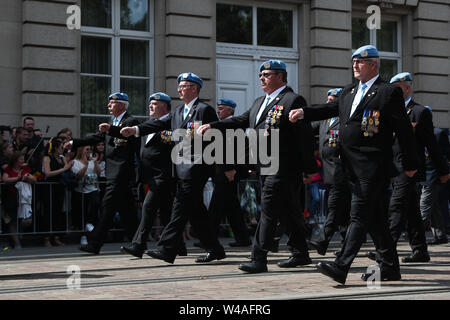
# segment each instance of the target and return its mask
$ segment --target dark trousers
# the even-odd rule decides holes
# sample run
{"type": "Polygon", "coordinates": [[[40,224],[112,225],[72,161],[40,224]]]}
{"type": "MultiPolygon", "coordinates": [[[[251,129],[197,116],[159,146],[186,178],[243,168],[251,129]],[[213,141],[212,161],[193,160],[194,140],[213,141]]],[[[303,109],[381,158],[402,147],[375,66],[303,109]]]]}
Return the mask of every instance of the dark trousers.
{"type": "Polygon", "coordinates": [[[217,237],[218,236],[220,223],[224,217],[226,217],[234,234],[236,241],[242,243],[249,243],[249,236],[244,217],[244,213],[240,205],[237,192],[239,180],[229,181],[223,172],[215,176],[214,181],[214,189],[209,208],[209,214],[212,220],[214,231],[217,237]]]}
{"type": "Polygon", "coordinates": [[[114,216],[118,211],[125,230],[126,235],[130,238],[134,235],[138,224],[137,209],[136,200],[132,190],[132,185],[128,183],[112,182],[106,183],[105,194],[102,200],[102,205],[100,218],[91,235],[89,235],[89,241],[92,245],[101,247],[106,239],[108,231],[112,226],[114,216]]]}
{"type": "Polygon", "coordinates": [[[328,211],[325,223],[324,224],[324,240],[327,246],[331,240],[335,232],[340,230],[341,234],[345,234],[348,226],[350,216],[351,194],[349,186],[347,183],[337,184],[327,185],[328,196],[327,201],[328,207],[328,211]]]}
{"type": "Polygon", "coordinates": [[[286,232],[289,239],[287,245],[293,248],[294,254],[308,254],[308,248],[306,240],[306,228],[300,203],[299,190],[301,183],[301,177],[291,177],[262,176],[261,217],[258,222],[252,248],[252,260],[260,261],[266,263],[267,261],[267,253],[272,247],[273,242],[277,227],[278,221],[286,227],[286,232]]]}
{"type": "Polygon", "coordinates": [[[162,225],[167,225],[170,219],[173,198],[172,181],[167,179],[163,180],[159,179],[155,179],[148,184],[149,188],[144,200],[142,208],[142,217],[140,223],[132,241],[135,244],[139,246],[146,246],[151,229],[155,218],[159,211],[162,225]]]}
{"type": "Polygon", "coordinates": [[[433,234],[434,239],[441,240],[448,239],[447,234],[448,207],[448,193],[446,188],[446,184],[443,184],[439,182],[428,185],[418,185],[421,189],[420,202],[420,209],[424,226],[430,226],[433,234]]]}
{"type": "Polygon", "coordinates": [[[392,179],[393,190],[389,206],[389,221],[391,234],[395,244],[397,244],[406,222],[409,241],[410,245],[413,251],[427,251],[427,247],[424,224],[423,224],[420,211],[419,199],[416,186],[414,179],[408,177],[403,173],[392,179]]]}
{"type": "Polygon", "coordinates": [[[204,245],[206,250],[212,252],[220,252],[224,250],[214,233],[206,208],[203,202],[203,193],[204,187],[208,179],[208,175],[194,179],[186,180],[178,180],[176,183],[176,192],[173,204],[171,217],[170,221],[163,231],[159,243],[167,255],[175,257],[179,249],[183,244],[183,232],[188,221],[194,229],[199,240],[204,245]]]}
{"type": "Polygon", "coordinates": [[[380,267],[399,269],[399,264],[397,252],[389,230],[387,210],[387,187],[389,183],[389,179],[374,181],[363,179],[356,179],[350,182],[352,196],[350,214],[350,220],[343,246],[340,253],[334,262],[343,270],[347,272],[366,238],[367,231],[369,232],[374,242],[379,258],[380,267]]]}
{"type": "Polygon", "coordinates": [[[66,211],[64,207],[64,202],[66,190],[62,184],[56,183],[51,183],[53,184],[48,184],[40,186],[39,187],[43,193],[43,201],[44,207],[41,212],[41,216],[38,223],[40,231],[45,232],[63,231],[67,230],[67,220],[66,211]]]}
{"type": "Polygon", "coordinates": [[[72,193],[72,223],[75,228],[79,230],[83,230],[85,225],[88,224],[96,225],[98,220],[100,203],[100,191],[95,191],[85,194],[74,191],[72,193]]]}

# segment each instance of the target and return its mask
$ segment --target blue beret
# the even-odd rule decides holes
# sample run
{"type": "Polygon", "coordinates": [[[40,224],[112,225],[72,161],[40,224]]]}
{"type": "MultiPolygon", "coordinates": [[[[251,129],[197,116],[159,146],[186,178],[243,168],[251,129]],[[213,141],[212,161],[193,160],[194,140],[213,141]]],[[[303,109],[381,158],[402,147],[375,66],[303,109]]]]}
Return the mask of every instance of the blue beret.
{"type": "Polygon", "coordinates": [[[391,84],[397,82],[408,81],[412,81],[412,77],[410,73],[408,72],[404,72],[396,75],[392,78],[391,78],[390,82],[391,84]]]}
{"type": "Polygon", "coordinates": [[[201,88],[203,84],[203,80],[199,77],[193,73],[189,72],[190,73],[183,73],[178,76],[177,81],[179,83],[182,81],[187,81],[197,83],[201,88]]]}
{"type": "Polygon", "coordinates": [[[366,58],[379,57],[379,55],[378,51],[376,47],[372,45],[367,45],[361,47],[354,52],[352,56],[352,60],[354,58],[366,58]]]}
{"type": "Polygon", "coordinates": [[[167,94],[160,92],[158,92],[153,94],[149,97],[149,101],[155,100],[158,101],[162,101],[168,103],[172,102],[171,101],[171,99],[167,94]]]}
{"type": "Polygon", "coordinates": [[[331,89],[327,92],[327,96],[334,96],[339,97],[342,92],[342,88],[333,88],[335,89],[331,89]]]}
{"type": "Polygon", "coordinates": [[[108,100],[112,100],[125,101],[129,101],[128,95],[124,93],[118,92],[114,93],[112,93],[108,98],[108,100]]]}
{"type": "Polygon", "coordinates": [[[269,60],[267,61],[262,63],[260,67],[260,72],[264,70],[286,70],[286,65],[283,61],[279,60],[269,60]]]}
{"type": "Polygon", "coordinates": [[[233,100],[229,99],[219,99],[219,103],[218,101],[217,105],[224,105],[229,107],[233,109],[237,108],[236,107],[236,103],[233,100]]]}

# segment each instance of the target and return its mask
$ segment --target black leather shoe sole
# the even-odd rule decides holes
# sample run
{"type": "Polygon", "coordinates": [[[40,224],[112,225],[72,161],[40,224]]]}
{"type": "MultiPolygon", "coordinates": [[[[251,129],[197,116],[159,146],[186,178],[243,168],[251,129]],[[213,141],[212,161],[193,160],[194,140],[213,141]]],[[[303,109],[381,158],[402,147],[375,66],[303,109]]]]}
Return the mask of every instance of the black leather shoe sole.
{"type": "Polygon", "coordinates": [[[268,271],[267,267],[268,266],[264,264],[258,265],[254,265],[251,263],[247,264],[241,264],[237,267],[241,270],[248,273],[261,273],[266,272],[268,271]]]}
{"type": "Polygon", "coordinates": [[[346,275],[345,273],[330,265],[326,263],[319,262],[316,266],[319,272],[331,278],[335,281],[343,285],[345,284],[346,279],[346,275]]]}
{"type": "Polygon", "coordinates": [[[307,258],[298,259],[292,258],[286,261],[282,261],[277,263],[278,267],[283,268],[295,268],[293,267],[308,265],[312,263],[312,261],[309,257],[307,258]]]}
{"type": "Polygon", "coordinates": [[[224,252],[219,254],[213,253],[208,253],[207,255],[198,257],[195,261],[195,262],[200,263],[205,263],[210,262],[216,260],[221,260],[226,258],[226,254],[224,252]]]}
{"type": "Polygon", "coordinates": [[[143,254],[145,250],[135,250],[137,249],[122,246],[120,249],[121,252],[126,253],[138,258],[142,259],[143,255],[143,254]]]}
{"type": "Polygon", "coordinates": [[[84,245],[80,246],[79,250],[89,253],[95,254],[99,254],[100,250],[100,248],[95,248],[89,245],[84,245]]]}
{"type": "Polygon", "coordinates": [[[167,256],[161,252],[159,251],[146,250],[148,251],[144,252],[151,257],[157,259],[165,261],[165,262],[173,264],[175,259],[175,257],[172,258],[172,257],[167,256]]]}

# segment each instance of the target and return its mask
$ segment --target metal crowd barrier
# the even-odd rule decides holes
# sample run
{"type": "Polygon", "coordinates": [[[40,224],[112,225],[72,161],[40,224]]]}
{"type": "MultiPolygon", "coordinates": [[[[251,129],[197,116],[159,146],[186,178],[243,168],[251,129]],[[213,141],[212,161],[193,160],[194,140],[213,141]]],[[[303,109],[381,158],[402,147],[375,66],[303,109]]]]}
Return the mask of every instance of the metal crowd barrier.
{"type": "MultiPolygon", "coordinates": [[[[5,216],[7,213],[5,207],[6,188],[10,185],[14,185],[15,183],[0,182],[0,236],[27,235],[43,235],[60,234],[81,233],[85,232],[84,227],[86,223],[86,213],[84,209],[85,196],[82,193],[80,209],[81,207],[81,213],[72,211],[71,201],[72,195],[72,190],[57,182],[38,182],[31,184],[33,197],[31,206],[32,210],[32,214],[31,218],[32,224],[26,231],[21,226],[21,218],[16,214],[15,222],[11,221],[8,223],[15,223],[15,227],[16,232],[8,232],[8,224],[5,223],[5,216]],[[55,230],[54,219],[55,211],[53,207],[54,188],[64,188],[64,196],[62,213],[64,216],[64,228],[55,230]],[[81,225],[75,229],[70,220],[76,215],[81,215],[81,225]],[[40,226],[44,224],[49,227],[44,229],[40,226]],[[49,188],[47,193],[44,188],[49,188]]],[[[257,193],[256,198],[258,207],[260,203],[260,195],[258,195],[261,189],[260,180],[256,179],[242,179],[238,185],[238,193],[240,201],[247,184],[250,184],[253,189],[257,193]]],[[[106,181],[99,181],[99,185],[105,185],[106,181]]],[[[153,226],[154,230],[163,228],[160,226],[153,226]]],[[[112,229],[109,231],[123,231],[123,229],[112,229]]],[[[100,206],[99,210],[101,210],[101,198],[100,201],[100,206]]]]}
{"type": "MultiPolygon", "coordinates": [[[[69,220],[71,213],[76,214],[80,213],[71,212],[71,201],[72,191],[63,185],[57,182],[38,182],[31,184],[32,190],[32,202],[31,206],[32,210],[31,216],[32,224],[31,230],[21,231],[21,219],[17,212],[15,224],[17,232],[8,232],[5,227],[5,217],[8,213],[5,207],[7,194],[7,187],[16,183],[10,183],[0,182],[1,201],[0,210],[0,235],[23,235],[28,234],[33,235],[46,234],[79,233],[84,232],[85,221],[84,202],[86,197],[82,193],[81,202],[81,225],[79,229],[74,229],[69,220]],[[55,211],[53,207],[54,188],[64,188],[63,211],[65,222],[65,228],[62,230],[55,230],[54,221],[54,217],[55,211]],[[43,230],[38,224],[48,224],[48,229],[43,230]],[[45,192],[46,185],[47,187],[49,192],[45,192]],[[43,212],[47,210],[49,212],[43,212]]],[[[98,185],[105,184],[105,181],[100,181],[98,185]]]]}
{"type": "MultiPolygon", "coordinates": [[[[59,183],[53,182],[37,182],[31,185],[33,194],[32,201],[32,227],[27,230],[20,229],[21,220],[17,215],[15,223],[17,232],[9,232],[5,226],[4,216],[5,212],[4,203],[0,204],[0,236],[27,235],[43,235],[81,233],[85,232],[84,227],[86,224],[86,214],[84,210],[85,195],[81,197],[81,223],[80,228],[75,228],[69,219],[80,214],[79,212],[73,212],[71,206],[71,201],[72,191],[59,183]],[[63,215],[64,213],[65,226],[63,229],[55,230],[53,215],[55,214],[53,206],[54,188],[64,188],[63,215]],[[49,228],[44,230],[40,225],[46,222],[49,228]],[[43,190],[48,185],[49,191],[47,195],[43,190]],[[40,219],[48,219],[48,221],[44,221],[40,219]],[[48,199],[43,199],[46,195],[48,199]],[[50,212],[42,212],[46,210],[50,212]]],[[[257,219],[259,219],[261,199],[261,180],[256,177],[250,177],[247,179],[242,179],[238,185],[238,194],[240,203],[246,213],[252,215],[257,219]],[[244,206],[250,202],[252,206],[244,206]],[[251,199],[247,198],[252,195],[251,199]]],[[[10,183],[0,182],[0,193],[6,192],[6,187],[15,183],[10,183]]],[[[105,185],[106,181],[99,181],[99,185],[105,185]]],[[[154,230],[162,228],[161,226],[153,226],[154,230]]],[[[123,229],[112,229],[109,231],[123,231],[123,229]]],[[[1,196],[3,202],[5,194],[1,196]]],[[[101,210],[101,198],[100,205],[99,210],[101,210]]],[[[305,188],[305,193],[307,192],[307,188],[305,188]]],[[[228,222],[222,225],[228,225],[228,222]]],[[[207,193],[205,187],[205,195],[207,193]]]]}

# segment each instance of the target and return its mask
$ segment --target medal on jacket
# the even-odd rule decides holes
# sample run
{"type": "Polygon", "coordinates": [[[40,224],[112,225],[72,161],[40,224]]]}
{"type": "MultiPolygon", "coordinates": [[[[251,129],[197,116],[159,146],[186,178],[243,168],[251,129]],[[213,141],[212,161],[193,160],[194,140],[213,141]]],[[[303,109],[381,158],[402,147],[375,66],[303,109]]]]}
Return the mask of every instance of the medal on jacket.
{"type": "Polygon", "coordinates": [[[126,139],[114,138],[113,140],[115,148],[116,147],[126,146],[127,142],[127,140],[126,139]]]}
{"type": "Polygon", "coordinates": [[[368,136],[367,128],[368,120],[369,110],[364,110],[363,116],[361,124],[361,130],[364,132],[364,136],[368,136]]]}
{"type": "Polygon", "coordinates": [[[269,134],[269,129],[275,128],[278,124],[279,124],[281,115],[282,115],[282,111],[284,108],[283,106],[275,105],[274,105],[269,111],[267,116],[265,120],[264,132],[264,136],[268,136],[269,134]]]}
{"type": "Polygon", "coordinates": [[[329,147],[336,147],[338,142],[339,142],[339,130],[330,130],[330,134],[329,141],[328,140],[329,147]]]}
{"type": "Polygon", "coordinates": [[[194,122],[188,122],[187,124],[187,128],[186,137],[189,138],[193,138],[194,134],[194,122]]]}
{"type": "Polygon", "coordinates": [[[429,157],[430,159],[428,149],[425,147],[424,154],[425,152],[425,157],[428,161],[429,157]]]}
{"type": "Polygon", "coordinates": [[[368,125],[367,130],[369,136],[372,137],[373,135],[374,122],[373,115],[373,111],[369,111],[368,121],[368,125]]]}
{"type": "Polygon", "coordinates": [[[373,112],[374,124],[373,132],[376,133],[380,132],[379,131],[379,126],[380,110],[379,112],[378,110],[373,112]]]}
{"type": "Polygon", "coordinates": [[[164,130],[160,132],[160,135],[162,142],[167,143],[171,143],[172,131],[164,130]]]}

